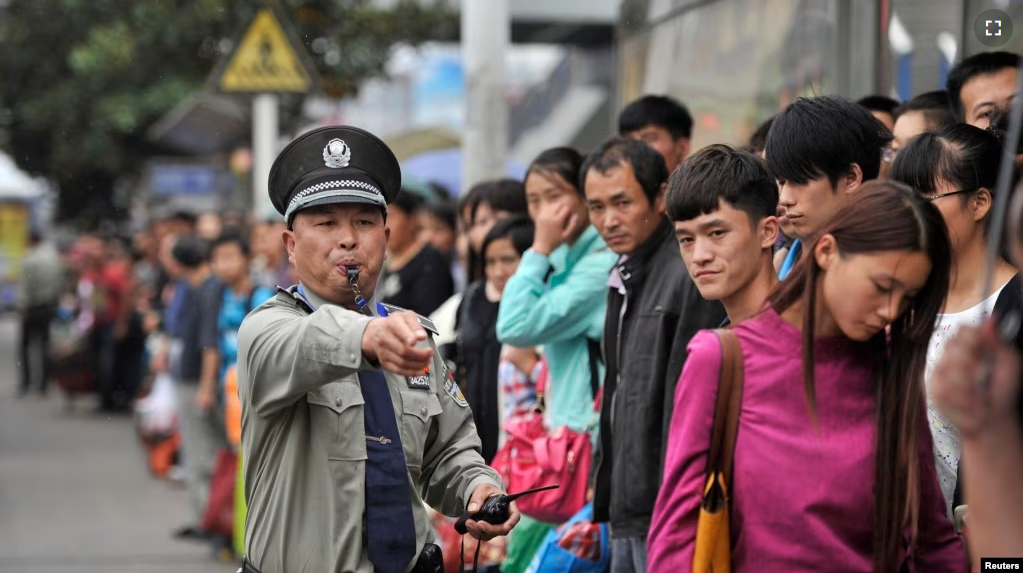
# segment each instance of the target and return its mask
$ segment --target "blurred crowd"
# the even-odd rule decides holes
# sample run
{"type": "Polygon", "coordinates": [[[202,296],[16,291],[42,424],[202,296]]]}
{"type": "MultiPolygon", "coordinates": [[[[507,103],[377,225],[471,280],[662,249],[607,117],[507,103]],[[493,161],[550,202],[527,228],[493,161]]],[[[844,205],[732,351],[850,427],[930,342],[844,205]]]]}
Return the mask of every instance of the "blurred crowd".
{"type": "MultiPolygon", "coordinates": [[[[732,569],[739,571],[820,570],[823,563],[842,563],[851,570],[963,571],[982,556],[1021,556],[1020,193],[1009,211],[1009,232],[993,268],[987,266],[987,237],[1001,193],[1020,187],[1020,133],[1010,133],[1010,106],[1019,85],[1020,56],[996,52],[967,59],[951,72],[949,88],[899,102],[878,95],[857,102],[826,96],[798,100],[758,129],[743,150],[720,145],[691,151],[693,120],[682,102],[646,95],[621,111],[618,134],[588,154],[560,146],[543,152],[530,164],[525,179],[484,181],[466,189],[404,190],[388,209],[388,255],[376,298],[431,318],[441,335],[436,339],[472,409],[485,459],[503,467],[512,426],[540,412],[548,429],[565,428],[589,437],[595,463],[581,472],[586,496],[574,510],[603,547],[596,552],[567,538],[568,528],[528,513],[510,537],[481,546],[481,565],[506,572],[543,571],[550,544],[615,571],[687,571],[703,543],[698,532],[720,372],[729,359],[709,330],[729,326],[739,340],[744,383],[732,482],[732,569]],[[1004,160],[1014,163],[1010,190],[996,186],[1004,160]],[[808,527],[817,533],[803,545],[792,534],[808,527]],[[1017,161],[1003,157],[1008,139],[1017,161]],[[961,540],[969,525],[969,552],[961,540]],[[976,382],[985,367],[992,378],[976,382]]],[[[22,395],[58,383],[70,398],[95,392],[100,412],[134,412],[152,471],[186,483],[196,516],[174,535],[212,543],[218,557],[235,561],[243,552],[244,507],[238,458],[240,413],[233,387],[237,329],[248,312],[293,283],[283,222],[183,211],[156,218],[129,238],[86,233],[59,247],[33,235],[22,287],[22,395]]],[[[465,552],[448,519],[437,515],[437,534],[451,572],[465,552]]]]}

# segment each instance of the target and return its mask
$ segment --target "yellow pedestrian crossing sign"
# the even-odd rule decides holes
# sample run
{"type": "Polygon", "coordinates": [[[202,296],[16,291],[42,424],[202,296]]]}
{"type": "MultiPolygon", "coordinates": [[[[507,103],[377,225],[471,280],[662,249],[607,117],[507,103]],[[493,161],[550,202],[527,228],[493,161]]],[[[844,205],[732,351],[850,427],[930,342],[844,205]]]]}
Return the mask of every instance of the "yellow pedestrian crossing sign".
{"type": "Polygon", "coordinates": [[[310,93],[316,85],[316,72],[303,48],[298,48],[272,9],[263,7],[258,12],[233,50],[214,73],[214,85],[221,92],[273,93],[310,93]]]}

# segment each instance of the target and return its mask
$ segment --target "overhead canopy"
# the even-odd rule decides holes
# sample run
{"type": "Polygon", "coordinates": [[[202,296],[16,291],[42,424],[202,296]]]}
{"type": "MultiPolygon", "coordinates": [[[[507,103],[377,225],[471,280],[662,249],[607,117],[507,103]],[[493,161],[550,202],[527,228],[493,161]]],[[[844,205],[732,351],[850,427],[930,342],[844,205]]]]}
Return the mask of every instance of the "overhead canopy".
{"type": "Polygon", "coordinates": [[[41,196],[44,192],[44,186],[19,169],[11,157],[0,151],[0,200],[30,200],[41,196]]]}
{"type": "Polygon", "coordinates": [[[198,93],[180,104],[151,127],[148,132],[148,138],[159,144],[180,152],[199,155],[213,153],[226,150],[248,136],[251,128],[246,108],[238,101],[229,97],[220,96],[208,93],[198,93]]]}
{"type": "Polygon", "coordinates": [[[457,147],[462,143],[459,134],[449,129],[441,127],[426,127],[397,133],[383,138],[400,162],[419,154],[430,151],[457,147]]]}
{"type": "MultiPolygon", "coordinates": [[[[462,167],[463,157],[460,147],[430,151],[413,156],[401,161],[403,175],[407,174],[423,181],[437,183],[443,186],[454,196],[459,196],[465,191],[462,187],[462,167]]],[[[506,165],[506,176],[521,181],[525,177],[526,167],[513,160],[509,160],[506,165]]]]}

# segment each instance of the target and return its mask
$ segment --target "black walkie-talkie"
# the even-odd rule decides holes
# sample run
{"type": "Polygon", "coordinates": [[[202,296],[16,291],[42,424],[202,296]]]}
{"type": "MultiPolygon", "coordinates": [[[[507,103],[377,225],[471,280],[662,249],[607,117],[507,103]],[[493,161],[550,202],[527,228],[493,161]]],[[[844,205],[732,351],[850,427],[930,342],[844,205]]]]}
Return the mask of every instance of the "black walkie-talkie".
{"type": "Polygon", "coordinates": [[[486,500],[480,510],[471,514],[467,512],[454,524],[455,530],[461,535],[467,534],[466,522],[470,520],[481,521],[496,525],[504,523],[509,517],[509,507],[511,502],[525,495],[558,488],[560,486],[556,484],[524,491],[514,494],[492,496],[486,500]]]}

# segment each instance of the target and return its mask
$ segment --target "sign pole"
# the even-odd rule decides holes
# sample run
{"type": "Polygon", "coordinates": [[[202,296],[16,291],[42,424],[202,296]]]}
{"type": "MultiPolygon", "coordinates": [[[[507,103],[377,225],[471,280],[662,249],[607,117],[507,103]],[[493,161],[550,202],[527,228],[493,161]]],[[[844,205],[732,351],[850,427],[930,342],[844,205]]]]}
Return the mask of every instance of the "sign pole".
{"type": "Polygon", "coordinates": [[[278,98],[275,94],[262,93],[254,96],[252,114],[253,129],[252,134],[253,158],[253,213],[257,221],[265,221],[278,215],[269,199],[268,189],[269,173],[276,155],[276,143],[279,136],[278,111],[278,98]]]}
{"type": "Polygon", "coordinates": [[[269,173],[276,156],[279,136],[279,94],[309,94],[317,90],[318,78],[315,64],[310,58],[298,36],[291,28],[283,14],[268,5],[259,9],[237,39],[231,53],[222,58],[211,75],[210,83],[219,93],[252,94],[252,215],[255,221],[281,220],[268,197],[269,173]]]}
{"type": "Polygon", "coordinates": [[[461,4],[462,55],[466,79],[466,122],[462,139],[462,171],[460,195],[466,193],[470,187],[484,180],[505,177],[508,140],[508,113],[505,90],[504,60],[509,38],[508,0],[464,0],[461,4]]]}

